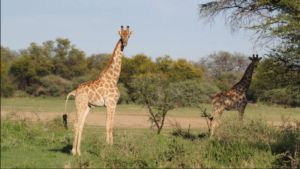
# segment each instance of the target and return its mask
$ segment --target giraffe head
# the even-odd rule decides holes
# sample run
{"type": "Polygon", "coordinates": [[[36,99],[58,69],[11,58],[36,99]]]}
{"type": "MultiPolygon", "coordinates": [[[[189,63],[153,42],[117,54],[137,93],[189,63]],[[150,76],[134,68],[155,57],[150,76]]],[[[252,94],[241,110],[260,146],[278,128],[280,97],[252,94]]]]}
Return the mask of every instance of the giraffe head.
{"type": "Polygon", "coordinates": [[[262,58],[257,56],[259,55],[257,54],[255,55],[254,53],[251,58],[250,56],[249,59],[250,61],[251,59],[252,64],[256,67],[259,62],[262,58]]]}
{"type": "Polygon", "coordinates": [[[132,33],[133,32],[129,30],[129,26],[125,27],[127,28],[125,30],[123,26],[121,26],[121,31],[120,29],[119,33],[121,40],[122,44],[122,48],[126,47],[127,45],[128,40],[132,33]]]}

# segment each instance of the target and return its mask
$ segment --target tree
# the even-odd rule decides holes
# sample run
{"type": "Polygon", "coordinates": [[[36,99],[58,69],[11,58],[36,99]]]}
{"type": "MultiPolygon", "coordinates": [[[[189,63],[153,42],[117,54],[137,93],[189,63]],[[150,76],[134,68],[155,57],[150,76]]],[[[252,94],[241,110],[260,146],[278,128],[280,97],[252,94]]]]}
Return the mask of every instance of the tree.
{"type": "Polygon", "coordinates": [[[9,70],[11,66],[11,63],[17,58],[17,54],[9,49],[1,46],[1,96],[8,97],[8,96],[12,96],[15,88],[15,86],[12,82],[12,79],[10,75],[9,74],[9,70]]]}
{"type": "Polygon", "coordinates": [[[175,61],[170,58],[169,56],[164,56],[166,57],[160,57],[156,59],[156,64],[158,68],[158,70],[166,75],[167,75],[170,80],[175,82],[176,81],[190,80],[201,79],[204,73],[203,74],[203,70],[201,67],[197,67],[191,63],[184,59],[179,59],[175,61]]]}
{"type": "MultiPolygon", "coordinates": [[[[268,58],[265,62],[264,66],[265,72],[258,70],[258,76],[253,78],[257,80],[254,84],[257,87],[252,87],[251,94],[253,97],[262,98],[264,94],[268,94],[270,96],[276,96],[274,95],[270,95],[270,89],[283,95],[287,94],[291,96],[292,104],[297,105],[297,96],[293,96],[296,92],[299,96],[300,59],[300,0],[210,0],[210,1],[199,6],[200,12],[200,16],[204,18],[212,19],[221,14],[226,17],[226,21],[234,31],[239,29],[254,30],[257,36],[257,42],[264,42],[260,45],[267,44],[268,41],[277,40],[277,45],[267,54],[268,58]],[[275,83],[277,87],[272,88],[275,83]]],[[[269,97],[263,97],[268,99],[269,97]]]]}
{"type": "Polygon", "coordinates": [[[156,74],[152,73],[148,73],[136,76],[135,76],[131,82],[131,86],[134,90],[133,96],[137,103],[143,104],[147,107],[149,115],[149,119],[153,128],[156,128],[158,135],[161,132],[164,125],[166,116],[169,111],[177,107],[182,106],[191,106],[200,104],[202,91],[195,87],[195,81],[177,82],[173,82],[169,79],[167,75],[159,73],[156,74]]]}
{"type": "Polygon", "coordinates": [[[40,46],[34,43],[31,43],[29,47],[25,50],[23,50],[18,58],[12,64],[10,69],[10,73],[14,76],[14,80],[17,84],[18,88],[22,90],[26,90],[27,92],[31,93],[35,92],[35,87],[40,84],[40,81],[41,77],[46,76],[52,74],[53,66],[53,62],[51,56],[51,47],[51,41],[46,44],[50,45],[50,47],[46,48],[44,46],[40,46]]]}
{"type": "Polygon", "coordinates": [[[245,55],[238,53],[231,54],[231,53],[223,51],[219,51],[221,52],[211,54],[206,57],[201,59],[200,63],[204,68],[206,72],[207,78],[208,80],[209,78],[213,79],[215,84],[223,91],[228,89],[234,85],[241,77],[246,69],[249,63],[248,59],[245,55]]]}
{"type": "Polygon", "coordinates": [[[227,72],[243,72],[247,67],[249,63],[249,62],[248,58],[244,55],[239,53],[231,53],[223,51],[218,51],[220,52],[210,54],[206,57],[201,59],[200,62],[201,64],[206,70],[209,75],[216,78],[220,77],[223,73],[227,72]]]}
{"type": "Polygon", "coordinates": [[[269,55],[278,61],[283,62],[287,68],[293,67],[291,70],[300,71],[300,46],[300,0],[212,0],[208,2],[200,5],[200,16],[211,19],[215,18],[217,15],[222,14],[226,16],[226,20],[231,26],[232,30],[245,29],[255,30],[259,40],[268,40],[279,39],[279,46],[273,50],[279,55],[269,55]]]}
{"type": "Polygon", "coordinates": [[[272,103],[281,104],[292,106],[300,106],[300,74],[294,71],[287,71],[285,66],[281,64],[277,64],[274,58],[269,58],[262,61],[259,65],[253,78],[251,89],[252,95],[259,100],[272,103]]]}
{"type": "Polygon", "coordinates": [[[54,48],[54,56],[53,58],[54,68],[53,70],[55,75],[58,75],[63,77],[66,78],[70,79],[70,77],[68,77],[67,72],[69,71],[67,67],[67,58],[69,53],[71,49],[71,42],[67,39],[58,38],[57,40],[56,38],[56,45],[54,48]]]}
{"type": "Polygon", "coordinates": [[[85,57],[85,53],[82,51],[74,47],[72,47],[68,54],[66,62],[66,64],[68,71],[63,74],[67,75],[67,78],[72,78],[84,75],[87,71],[87,61],[85,57]]]}
{"type": "Polygon", "coordinates": [[[164,125],[166,115],[168,111],[174,109],[175,104],[172,101],[172,97],[170,96],[169,83],[168,83],[166,78],[162,75],[152,74],[148,74],[140,75],[135,77],[131,82],[131,86],[134,90],[134,97],[138,103],[144,104],[147,107],[149,115],[149,119],[152,125],[151,128],[155,127],[157,130],[157,134],[161,134],[160,133],[164,125]]]}
{"type": "Polygon", "coordinates": [[[64,94],[65,93],[70,92],[72,88],[72,82],[65,79],[59,76],[53,75],[49,75],[41,78],[41,84],[33,94],[37,96],[40,95],[56,96],[60,96],[64,94]]]}
{"type": "Polygon", "coordinates": [[[36,81],[37,83],[38,79],[37,72],[35,68],[35,64],[32,61],[31,57],[27,55],[24,55],[22,56],[12,63],[10,70],[10,72],[14,77],[17,84],[18,89],[25,90],[28,88],[26,87],[33,85],[36,81]]]}
{"type": "Polygon", "coordinates": [[[94,54],[86,58],[87,60],[87,67],[89,71],[90,76],[92,76],[89,78],[96,78],[104,68],[108,65],[109,61],[109,60],[111,56],[110,54],[94,54]]]}
{"type": "Polygon", "coordinates": [[[122,69],[121,71],[119,83],[122,83],[127,90],[128,88],[128,93],[131,97],[134,102],[136,100],[132,97],[132,93],[134,92],[134,90],[130,84],[130,83],[134,77],[135,76],[141,75],[149,73],[155,73],[157,72],[157,68],[155,64],[155,63],[152,62],[151,58],[143,54],[140,54],[136,55],[131,58],[123,57],[122,60],[122,69]]]}
{"type": "Polygon", "coordinates": [[[300,19],[300,2],[297,0],[292,1],[288,0],[210,0],[210,1],[199,6],[200,10],[200,16],[212,19],[218,15],[221,14],[226,17],[227,22],[230,24],[233,29],[249,29],[254,30],[261,35],[259,38],[273,38],[294,37],[299,35],[299,31],[300,25],[299,21],[300,19]]]}

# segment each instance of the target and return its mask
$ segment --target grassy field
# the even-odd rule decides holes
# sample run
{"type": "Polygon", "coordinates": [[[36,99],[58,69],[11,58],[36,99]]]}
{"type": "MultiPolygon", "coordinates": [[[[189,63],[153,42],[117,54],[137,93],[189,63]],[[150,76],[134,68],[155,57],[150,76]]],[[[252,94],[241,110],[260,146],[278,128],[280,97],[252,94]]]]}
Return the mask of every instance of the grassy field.
{"type": "MultiPolygon", "coordinates": [[[[64,130],[60,119],[55,119],[50,121],[33,123],[25,120],[13,120],[1,117],[1,168],[61,168],[65,167],[74,168],[225,168],[280,168],[300,167],[300,123],[296,123],[296,127],[283,123],[289,121],[300,122],[300,108],[285,108],[278,106],[271,106],[260,104],[251,104],[247,107],[245,120],[242,125],[237,119],[236,112],[225,112],[223,118],[226,123],[222,123],[214,138],[208,139],[207,129],[184,129],[180,127],[165,129],[161,135],[157,135],[150,129],[120,128],[116,127],[114,131],[114,146],[105,145],[104,127],[87,126],[83,132],[82,151],[82,157],[73,157],[70,152],[73,135],[72,130],[64,130]],[[272,127],[266,123],[265,119],[279,121],[286,125],[280,127],[272,127]]],[[[64,98],[10,98],[1,100],[1,111],[12,112],[33,112],[37,113],[52,112],[63,112],[64,98]]],[[[146,109],[137,105],[119,105],[116,113],[130,115],[147,115],[146,109]]],[[[180,108],[172,111],[167,115],[178,117],[192,117],[199,118],[199,108],[180,108]]],[[[67,108],[71,111],[76,111],[72,100],[67,108]]],[[[92,113],[104,112],[104,108],[96,108],[92,113]]],[[[203,104],[202,107],[212,108],[207,104],[203,104]]]]}
{"type": "MultiPolygon", "coordinates": [[[[64,98],[1,98],[1,111],[12,112],[33,112],[37,113],[50,112],[58,112],[62,113],[64,110],[64,98]]],[[[300,108],[285,108],[281,106],[274,105],[254,104],[248,104],[245,114],[245,118],[254,119],[266,119],[269,121],[281,121],[282,118],[286,118],[292,120],[300,120],[300,108]]],[[[140,105],[126,104],[122,104],[117,106],[117,114],[136,115],[147,115],[147,111],[146,108],[140,105]]],[[[173,110],[168,113],[168,116],[185,117],[200,117],[200,108],[178,108],[173,110]]],[[[74,100],[70,100],[68,103],[68,111],[72,112],[76,111],[75,110],[74,100]]],[[[105,108],[100,107],[92,109],[91,113],[105,113],[105,108]]],[[[238,116],[236,111],[229,111],[224,113],[224,117],[238,116]]],[[[213,109],[210,104],[201,104],[201,108],[206,108],[209,112],[213,109]]]]}
{"type": "Polygon", "coordinates": [[[229,123],[223,124],[222,129],[217,132],[215,138],[211,139],[207,138],[207,133],[197,130],[188,131],[180,128],[169,130],[165,130],[161,135],[157,135],[152,131],[148,129],[135,129],[117,128],[114,133],[115,142],[113,146],[105,145],[104,128],[99,128],[87,127],[84,132],[82,146],[82,155],[79,157],[74,157],[70,154],[71,144],[73,138],[71,130],[66,131],[61,124],[60,119],[45,123],[32,123],[24,121],[1,120],[1,168],[61,168],[65,167],[76,168],[212,168],[230,167],[237,168],[255,168],[299,167],[299,150],[300,136],[299,129],[290,127],[280,128],[272,128],[260,121],[246,121],[243,125],[234,120],[229,123]],[[287,151],[292,155],[292,159],[287,158],[287,151]]]}

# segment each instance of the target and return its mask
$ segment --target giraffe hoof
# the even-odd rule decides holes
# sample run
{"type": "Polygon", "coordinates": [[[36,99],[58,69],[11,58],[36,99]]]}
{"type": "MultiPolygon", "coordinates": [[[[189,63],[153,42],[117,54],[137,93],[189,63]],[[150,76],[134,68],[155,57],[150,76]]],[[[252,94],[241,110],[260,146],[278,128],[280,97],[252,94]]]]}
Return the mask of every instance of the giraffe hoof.
{"type": "Polygon", "coordinates": [[[72,155],[75,156],[76,154],[76,150],[74,149],[72,149],[72,155]]]}

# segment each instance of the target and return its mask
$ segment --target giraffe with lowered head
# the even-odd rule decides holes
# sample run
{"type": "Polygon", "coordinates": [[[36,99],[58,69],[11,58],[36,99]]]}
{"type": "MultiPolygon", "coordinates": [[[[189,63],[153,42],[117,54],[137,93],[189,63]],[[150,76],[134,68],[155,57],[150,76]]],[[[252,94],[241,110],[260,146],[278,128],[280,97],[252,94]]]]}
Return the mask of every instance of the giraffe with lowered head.
{"type": "MultiPolygon", "coordinates": [[[[121,61],[124,47],[126,46],[129,38],[132,33],[129,29],[128,25],[125,30],[122,25],[119,32],[120,38],[117,43],[109,62],[107,66],[99,75],[96,80],[89,81],[81,84],[74,90],[68,94],[65,104],[65,110],[70,95],[75,96],[75,102],[77,113],[74,122],[74,138],[72,150],[73,155],[80,154],[80,150],[81,138],[84,125],[87,116],[89,112],[91,107],[97,106],[105,106],[107,110],[106,117],[106,140],[107,144],[113,144],[113,122],[117,103],[119,99],[120,95],[117,85],[121,70],[121,61]]],[[[67,126],[67,114],[64,114],[63,117],[66,128],[67,126]]]]}
{"type": "Polygon", "coordinates": [[[220,122],[220,118],[224,110],[237,110],[239,113],[241,122],[243,119],[244,113],[247,103],[247,101],[246,94],[250,86],[253,72],[255,67],[257,67],[257,65],[261,59],[262,58],[257,55],[252,54],[254,55],[248,59],[252,61],[251,62],[248,66],[241,80],[237,83],[230,89],[228,91],[219,93],[214,96],[212,100],[213,107],[213,111],[212,115],[209,119],[209,124],[210,136],[213,136],[215,129],[219,126],[220,122]]]}

